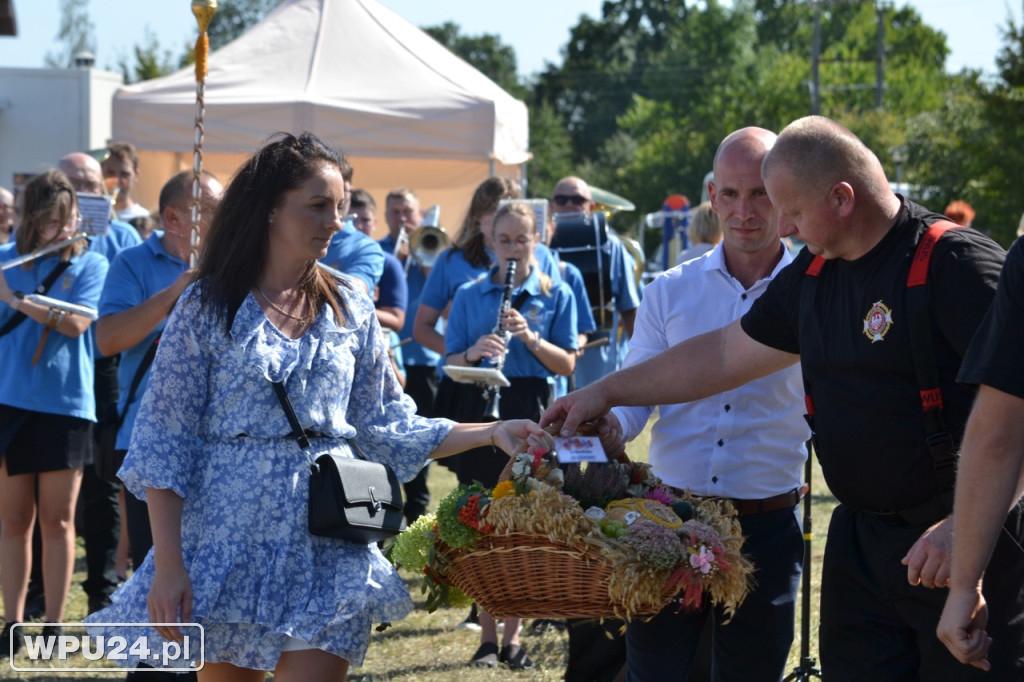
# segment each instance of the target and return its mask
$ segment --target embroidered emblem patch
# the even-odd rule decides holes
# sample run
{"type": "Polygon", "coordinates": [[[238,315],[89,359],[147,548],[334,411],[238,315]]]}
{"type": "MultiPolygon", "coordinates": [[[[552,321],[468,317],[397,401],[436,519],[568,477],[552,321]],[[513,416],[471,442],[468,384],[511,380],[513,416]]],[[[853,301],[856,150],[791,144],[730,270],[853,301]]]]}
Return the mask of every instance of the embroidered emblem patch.
{"type": "Polygon", "coordinates": [[[893,323],[891,309],[880,300],[874,303],[864,319],[863,333],[870,339],[872,343],[883,340],[893,323]]]}

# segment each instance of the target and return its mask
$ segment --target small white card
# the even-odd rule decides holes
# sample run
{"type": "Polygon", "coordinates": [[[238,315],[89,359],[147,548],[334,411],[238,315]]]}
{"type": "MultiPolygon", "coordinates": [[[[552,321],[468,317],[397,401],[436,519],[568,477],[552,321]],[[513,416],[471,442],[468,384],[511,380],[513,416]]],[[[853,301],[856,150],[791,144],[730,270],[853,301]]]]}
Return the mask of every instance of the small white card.
{"type": "Polygon", "coordinates": [[[604,463],[608,461],[599,438],[595,436],[576,436],[569,438],[554,438],[558,461],[562,463],[597,462],[604,463]]]}

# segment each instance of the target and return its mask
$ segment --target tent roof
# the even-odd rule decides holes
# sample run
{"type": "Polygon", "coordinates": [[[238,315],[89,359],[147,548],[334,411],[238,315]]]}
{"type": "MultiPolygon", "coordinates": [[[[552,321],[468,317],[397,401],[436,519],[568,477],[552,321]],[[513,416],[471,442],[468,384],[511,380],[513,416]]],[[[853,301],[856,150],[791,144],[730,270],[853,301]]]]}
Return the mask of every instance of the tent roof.
{"type": "MultiPolygon", "coordinates": [[[[287,0],[237,40],[210,54],[205,96],[205,152],[249,153],[273,132],[310,130],[333,141],[350,157],[493,159],[506,165],[528,160],[527,107],[416,27],[375,0],[287,0]]],[[[144,150],[188,151],[193,139],[196,91],[195,72],[190,68],[165,77],[122,88],[115,96],[113,124],[115,138],[131,141],[144,150]]]]}

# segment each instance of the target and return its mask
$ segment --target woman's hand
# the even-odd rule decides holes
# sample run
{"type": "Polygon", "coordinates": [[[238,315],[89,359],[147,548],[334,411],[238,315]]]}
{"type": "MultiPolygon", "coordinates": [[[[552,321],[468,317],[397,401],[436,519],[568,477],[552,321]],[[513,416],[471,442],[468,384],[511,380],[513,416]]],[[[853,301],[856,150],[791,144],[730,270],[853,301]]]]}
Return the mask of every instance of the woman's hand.
{"type": "MultiPolygon", "coordinates": [[[[188,623],[191,619],[193,595],[189,575],[182,564],[172,568],[156,569],[147,600],[149,618],[152,623],[188,623]]],[[[167,640],[184,641],[180,628],[173,626],[161,626],[154,629],[167,640]]]]}
{"type": "Polygon", "coordinates": [[[524,451],[535,448],[547,451],[554,450],[554,439],[536,423],[531,420],[509,420],[496,422],[492,434],[491,443],[511,456],[524,451]]]}
{"type": "Polygon", "coordinates": [[[479,338],[465,353],[465,357],[468,362],[472,364],[480,362],[483,358],[493,358],[498,357],[505,352],[505,345],[501,337],[496,334],[488,334],[479,338]]]}
{"type": "Polygon", "coordinates": [[[531,330],[527,321],[516,308],[511,308],[502,315],[502,329],[509,332],[513,337],[518,339],[525,344],[530,345],[535,342],[534,334],[531,330]]]}

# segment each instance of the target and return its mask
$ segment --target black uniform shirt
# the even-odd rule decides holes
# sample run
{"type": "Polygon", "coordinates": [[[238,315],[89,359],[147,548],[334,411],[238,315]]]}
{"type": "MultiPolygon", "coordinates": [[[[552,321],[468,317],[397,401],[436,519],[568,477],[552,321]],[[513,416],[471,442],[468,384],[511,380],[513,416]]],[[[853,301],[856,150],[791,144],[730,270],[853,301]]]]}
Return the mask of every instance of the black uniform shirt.
{"type": "Polygon", "coordinates": [[[972,385],[984,384],[1024,399],[1024,331],[1024,240],[1018,239],[1009,251],[1001,274],[996,297],[971,344],[960,371],[959,380],[972,385]]]}
{"type": "MultiPolygon", "coordinates": [[[[842,502],[856,508],[880,511],[908,509],[926,501],[936,493],[919,394],[919,385],[911,353],[906,304],[906,280],[916,245],[928,225],[943,217],[905,200],[893,228],[871,251],[855,261],[827,260],[815,281],[805,273],[813,255],[805,251],[775,279],[742,320],[743,331],[761,343],[801,356],[801,364],[816,410],[817,453],[830,490],[842,502]],[[817,286],[806,320],[800,321],[801,291],[803,286],[817,286]]],[[[927,286],[935,347],[948,424],[959,444],[974,391],[954,381],[964,353],[991,301],[1005,252],[994,241],[974,230],[963,228],[947,232],[938,242],[932,255],[927,286]]]]}

